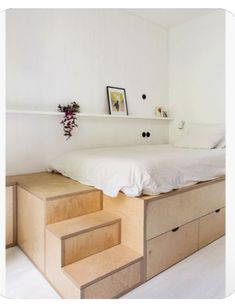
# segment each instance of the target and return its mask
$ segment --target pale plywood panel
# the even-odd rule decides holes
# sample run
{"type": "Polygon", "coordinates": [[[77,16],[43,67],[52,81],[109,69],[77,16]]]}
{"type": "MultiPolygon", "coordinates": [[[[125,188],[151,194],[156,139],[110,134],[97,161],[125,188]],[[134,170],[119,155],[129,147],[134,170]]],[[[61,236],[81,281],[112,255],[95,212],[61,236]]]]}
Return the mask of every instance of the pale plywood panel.
{"type": "Polygon", "coordinates": [[[82,298],[91,299],[110,299],[118,296],[130,290],[141,283],[141,262],[138,262],[125,268],[89,286],[82,290],[82,298]]]}
{"type": "Polygon", "coordinates": [[[78,193],[92,192],[95,188],[85,185],[81,184],[74,180],[68,178],[59,174],[46,172],[41,172],[37,173],[27,174],[22,175],[12,176],[8,176],[6,182],[9,185],[16,182],[20,186],[44,201],[63,196],[67,196],[72,195],[78,193]]]}
{"type": "Polygon", "coordinates": [[[112,247],[120,243],[120,222],[116,222],[116,223],[101,227],[95,229],[63,240],[63,251],[62,266],[68,265],[84,258],[102,251],[112,247]]]}
{"type": "Polygon", "coordinates": [[[152,239],[147,242],[147,279],[148,279],[158,274],[169,267],[198,250],[198,219],[181,227],[176,231],[171,231],[152,239]]]}
{"type": "Polygon", "coordinates": [[[193,185],[188,186],[177,189],[171,191],[166,193],[162,193],[157,195],[150,195],[152,196],[145,195],[138,197],[140,198],[146,202],[150,202],[164,198],[176,195],[182,193],[187,192],[191,190],[195,190],[199,188],[214,184],[220,182],[225,181],[225,176],[221,176],[221,177],[208,181],[203,182],[199,182],[193,185]]]}
{"type": "Polygon", "coordinates": [[[95,212],[102,209],[102,205],[101,192],[99,191],[92,191],[94,192],[83,193],[71,196],[48,201],[47,200],[46,213],[46,224],[55,223],[66,219],[73,218],[83,215],[95,212]]]}
{"type": "Polygon", "coordinates": [[[103,195],[103,206],[104,210],[113,213],[121,218],[122,221],[121,232],[122,245],[123,244],[136,251],[143,255],[144,251],[144,201],[138,198],[130,198],[120,192],[117,197],[113,198],[105,195],[103,195]]]}
{"type": "Polygon", "coordinates": [[[45,203],[23,189],[17,186],[17,243],[22,249],[31,259],[37,266],[41,271],[44,271],[44,240],[45,218],[45,203]]]}
{"type": "Polygon", "coordinates": [[[15,216],[14,217],[15,212],[14,205],[14,187],[12,186],[8,187],[6,187],[6,246],[8,246],[13,245],[15,241],[14,226],[15,226],[14,222],[15,216]]]}
{"type": "Polygon", "coordinates": [[[120,221],[120,218],[113,214],[111,214],[105,211],[101,210],[96,212],[70,219],[55,223],[48,225],[47,224],[47,229],[51,231],[56,236],[61,239],[81,233],[97,228],[101,226],[108,225],[112,223],[120,221]]]}
{"type": "Polygon", "coordinates": [[[66,274],[72,280],[80,287],[88,286],[89,285],[98,279],[107,276],[107,274],[113,273],[114,271],[124,267],[142,259],[142,256],[138,253],[123,245],[118,245],[111,248],[81,260],[77,262],[70,265],[64,267],[63,270],[66,274]]]}
{"type": "Polygon", "coordinates": [[[80,293],[80,289],[67,277],[64,274],[61,270],[61,241],[53,235],[50,231],[46,230],[46,260],[45,258],[46,264],[45,273],[47,278],[53,285],[53,286],[63,298],[73,299],[78,299],[81,297],[80,293]]]}
{"type": "Polygon", "coordinates": [[[175,227],[180,226],[193,220],[209,213],[219,208],[224,207],[225,203],[225,181],[221,181],[216,183],[207,185],[197,189],[182,193],[169,197],[164,198],[151,202],[147,204],[146,238],[146,239],[150,239],[174,228],[175,227]]]}
{"type": "Polygon", "coordinates": [[[225,234],[225,210],[224,208],[220,210],[207,215],[199,219],[199,248],[203,247],[210,243],[219,238],[225,234]]]}

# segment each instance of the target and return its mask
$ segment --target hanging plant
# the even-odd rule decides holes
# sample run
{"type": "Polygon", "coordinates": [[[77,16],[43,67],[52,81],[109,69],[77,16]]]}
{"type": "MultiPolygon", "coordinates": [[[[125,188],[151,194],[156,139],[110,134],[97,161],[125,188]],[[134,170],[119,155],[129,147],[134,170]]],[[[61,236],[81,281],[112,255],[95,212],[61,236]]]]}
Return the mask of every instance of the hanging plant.
{"type": "Polygon", "coordinates": [[[79,127],[78,126],[76,123],[77,117],[76,118],[76,113],[80,113],[79,112],[80,107],[78,103],[74,102],[71,103],[66,105],[58,105],[58,111],[62,112],[64,113],[64,117],[62,121],[59,123],[63,124],[64,136],[68,137],[67,138],[67,141],[72,135],[72,131],[75,127],[79,127]]]}

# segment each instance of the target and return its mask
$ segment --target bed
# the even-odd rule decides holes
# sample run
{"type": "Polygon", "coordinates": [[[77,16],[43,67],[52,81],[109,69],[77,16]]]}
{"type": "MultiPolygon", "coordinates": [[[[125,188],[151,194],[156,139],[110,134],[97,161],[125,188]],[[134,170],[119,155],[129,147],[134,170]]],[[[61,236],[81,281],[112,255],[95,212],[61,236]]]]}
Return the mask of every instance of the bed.
{"type": "Polygon", "coordinates": [[[166,193],[170,191],[195,184],[201,182],[212,180],[225,175],[225,149],[196,149],[182,148],[167,144],[161,145],[145,145],[88,149],[79,150],[67,153],[53,160],[49,165],[48,170],[58,172],[65,176],[84,184],[96,187],[98,189],[102,190],[106,196],[116,197],[120,191],[129,197],[134,197],[142,195],[156,195],[162,193],[166,193]]]}
{"type": "Polygon", "coordinates": [[[64,298],[110,298],[117,297],[136,287],[217,239],[225,234],[225,206],[224,149],[184,149],[168,145],[149,145],[91,149],[68,153],[54,160],[48,170],[62,173],[39,173],[16,176],[9,178],[16,188],[17,222],[17,243],[64,298]],[[74,180],[95,186],[104,191],[82,184],[74,180]],[[80,276],[86,280],[81,284],[80,276]],[[151,195],[139,195],[143,193],[151,195]]]}
{"type": "MultiPolygon", "coordinates": [[[[225,153],[224,144],[219,148],[184,148],[168,144],[146,145],[85,149],[64,154],[50,163],[48,170],[58,172],[65,176],[84,184],[102,190],[102,206],[104,210],[121,218],[121,243],[142,255],[143,259],[142,281],[146,281],[212,242],[225,234],[225,153]]],[[[185,142],[179,145],[190,146],[190,136],[185,142]]],[[[209,145],[205,142],[196,145],[207,147],[209,145]]],[[[216,143],[210,143],[209,147],[214,147],[216,143]]],[[[199,137],[195,137],[198,142],[199,137]]]]}

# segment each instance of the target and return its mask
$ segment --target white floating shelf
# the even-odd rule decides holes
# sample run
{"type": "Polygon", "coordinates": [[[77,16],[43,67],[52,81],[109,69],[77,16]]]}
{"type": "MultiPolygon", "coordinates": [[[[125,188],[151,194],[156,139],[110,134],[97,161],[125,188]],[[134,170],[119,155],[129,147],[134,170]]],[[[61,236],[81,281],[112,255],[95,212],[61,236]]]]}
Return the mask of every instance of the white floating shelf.
{"type": "MultiPolygon", "coordinates": [[[[78,113],[77,116],[80,117],[92,117],[109,118],[128,119],[134,119],[153,120],[164,120],[169,121],[174,119],[170,117],[166,117],[148,116],[132,116],[130,115],[126,116],[114,115],[106,114],[102,114],[82,113],[78,113]]],[[[11,109],[13,110],[7,110],[6,113],[9,114],[13,114],[32,115],[38,115],[61,116],[64,114],[60,112],[39,111],[19,110],[15,110],[11,109]]]]}

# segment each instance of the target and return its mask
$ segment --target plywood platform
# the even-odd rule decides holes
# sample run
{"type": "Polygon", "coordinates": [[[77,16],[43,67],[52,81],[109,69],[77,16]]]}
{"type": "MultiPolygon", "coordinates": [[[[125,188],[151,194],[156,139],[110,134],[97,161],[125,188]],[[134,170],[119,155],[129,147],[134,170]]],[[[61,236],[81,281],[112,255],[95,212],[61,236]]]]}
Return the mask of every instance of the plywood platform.
{"type": "Polygon", "coordinates": [[[7,178],[7,186],[17,185],[17,224],[18,244],[64,298],[115,298],[127,292],[198,249],[199,239],[198,232],[207,244],[224,234],[225,181],[223,177],[207,182],[200,183],[163,194],[152,196],[143,196],[131,198],[120,192],[116,198],[105,196],[101,191],[55,173],[42,172],[27,175],[13,176],[7,178]],[[205,225],[210,221],[210,230],[205,225]]]}
{"type": "Polygon", "coordinates": [[[8,176],[6,180],[6,185],[9,186],[16,184],[29,192],[40,199],[44,201],[50,200],[62,197],[69,196],[79,193],[84,193],[96,190],[95,188],[85,185],[81,184],[78,182],[66,177],[61,175],[61,174],[45,172],[41,172],[39,173],[35,173],[22,175],[12,176],[8,176]]]}

